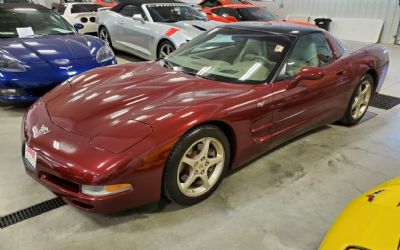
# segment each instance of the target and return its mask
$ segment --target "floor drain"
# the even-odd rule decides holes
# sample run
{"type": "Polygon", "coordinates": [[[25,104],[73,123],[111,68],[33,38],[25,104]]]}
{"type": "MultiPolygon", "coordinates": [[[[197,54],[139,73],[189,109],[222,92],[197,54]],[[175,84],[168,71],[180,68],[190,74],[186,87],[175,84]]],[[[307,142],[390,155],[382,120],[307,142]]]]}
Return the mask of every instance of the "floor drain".
{"type": "Polygon", "coordinates": [[[372,100],[371,101],[370,105],[373,107],[381,109],[388,110],[400,104],[400,98],[398,97],[390,96],[382,94],[376,94],[372,100]]]}
{"type": "Polygon", "coordinates": [[[49,211],[60,207],[66,204],[61,198],[55,198],[38,204],[19,211],[13,213],[2,217],[0,217],[0,228],[2,229],[9,226],[20,222],[36,216],[49,211]]]}

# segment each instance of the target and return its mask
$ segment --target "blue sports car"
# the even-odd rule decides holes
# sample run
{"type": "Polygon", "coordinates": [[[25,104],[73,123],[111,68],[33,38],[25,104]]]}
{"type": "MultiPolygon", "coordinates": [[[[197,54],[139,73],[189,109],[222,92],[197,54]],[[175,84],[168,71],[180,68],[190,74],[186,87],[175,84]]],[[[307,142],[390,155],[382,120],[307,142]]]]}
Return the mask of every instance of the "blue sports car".
{"type": "MultiPolygon", "coordinates": [[[[72,76],[97,67],[116,64],[115,56],[111,48],[103,41],[93,36],[86,36],[78,34],[75,29],[60,16],[51,10],[40,5],[26,4],[0,4],[0,102],[5,103],[27,102],[34,101],[54,87],[72,76]]],[[[77,29],[82,27],[76,24],[77,29]]]]}

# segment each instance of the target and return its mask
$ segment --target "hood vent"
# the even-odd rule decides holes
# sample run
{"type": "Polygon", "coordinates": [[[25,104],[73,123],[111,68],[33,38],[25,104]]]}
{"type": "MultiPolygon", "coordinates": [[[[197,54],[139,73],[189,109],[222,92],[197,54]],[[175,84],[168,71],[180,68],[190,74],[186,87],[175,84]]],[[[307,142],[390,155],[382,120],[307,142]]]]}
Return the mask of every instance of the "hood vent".
{"type": "Polygon", "coordinates": [[[198,29],[199,30],[203,31],[207,31],[208,30],[204,28],[196,25],[191,25],[194,27],[198,29]]]}

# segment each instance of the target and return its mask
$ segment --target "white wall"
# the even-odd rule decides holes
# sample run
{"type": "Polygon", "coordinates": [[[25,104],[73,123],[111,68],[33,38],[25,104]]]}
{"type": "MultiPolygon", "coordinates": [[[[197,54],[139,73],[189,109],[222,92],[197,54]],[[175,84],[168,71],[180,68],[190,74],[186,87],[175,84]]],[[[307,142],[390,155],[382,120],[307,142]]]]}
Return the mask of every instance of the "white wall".
{"type": "Polygon", "coordinates": [[[377,19],[382,19],[384,22],[383,32],[382,33],[380,42],[387,43],[394,43],[395,37],[400,19],[400,13],[399,0],[278,0],[270,1],[253,1],[254,3],[268,7],[273,12],[283,18],[285,18],[288,14],[293,15],[319,16],[336,17],[368,18],[377,19]]]}

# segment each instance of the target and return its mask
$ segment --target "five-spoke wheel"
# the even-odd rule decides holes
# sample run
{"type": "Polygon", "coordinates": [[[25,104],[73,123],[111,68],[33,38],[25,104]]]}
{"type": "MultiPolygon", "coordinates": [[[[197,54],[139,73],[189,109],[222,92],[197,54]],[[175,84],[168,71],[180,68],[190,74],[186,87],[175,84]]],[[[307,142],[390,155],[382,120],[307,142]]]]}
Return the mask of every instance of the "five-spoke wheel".
{"type": "Polygon", "coordinates": [[[174,51],[175,50],[175,46],[169,41],[165,40],[159,45],[157,56],[157,58],[164,58],[174,51]]]}
{"type": "Polygon", "coordinates": [[[105,27],[101,27],[99,31],[99,34],[98,35],[100,39],[106,42],[112,47],[111,38],[108,31],[105,27]]]}
{"type": "Polygon", "coordinates": [[[182,193],[188,196],[193,197],[200,196],[209,190],[217,181],[221,175],[224,165],[225,152],[221,142],[214,138],[210,137],[206,137],[194,143],[193,143],[185,153],[182,158],[178,168],[177,181],[178,186],[182,193]]]}
{"type": "Polygon", "coordinates": [[[372,93],[372,83],[367,79],[360,84],[358,88],[354,99],[353,100],[352,108],[351,112],[353,119],[355,119],[356,120],[360,118],[366,113],[372,93]]]}
{"type": "Polygon", "coordinates": [[[217,127],[210,125],[205,125],[193,129],[187,133],[179,140],[170,154],[164,172],[164,178],[163,182],[164,194],[170,199],[179,204],[186,205],[191,205],[199,202],[205,199],[215,190],[222,180],[229,163],[230,157],[230,147],[229,142],[225,134],[217,127]]]}
{"type": "Polygon", "coordinates": [[[341,120],[344,124],[352,125],[357,124],[363,117],[367,111],[370,101],[373,95],[374,87],[374,82],[372,77],[368,74],[361,79],[358,85],[353,94],[349,104],[345,116],[341,120]]]}

